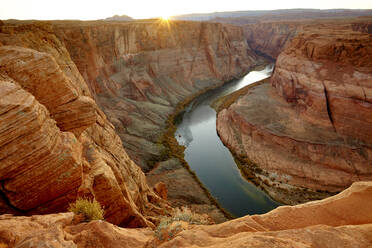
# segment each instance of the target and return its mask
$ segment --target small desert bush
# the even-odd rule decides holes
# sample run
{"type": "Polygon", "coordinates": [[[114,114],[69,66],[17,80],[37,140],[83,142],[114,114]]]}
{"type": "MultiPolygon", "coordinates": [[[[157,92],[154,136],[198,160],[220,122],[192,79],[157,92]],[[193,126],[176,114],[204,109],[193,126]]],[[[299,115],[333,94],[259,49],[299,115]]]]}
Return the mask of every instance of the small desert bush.
{"type": "Polygon", "coordinates": [[[212,224],[211,219],[207,215],[203,215],[194,213],[189,209],[184,207],[182,208],[177,208],[174,212],[171,217],[163,217],[160,222],[155,231],[155,236],[161,241],[168,239],[169,240],[173,238],[176,234],[183,230],[185,230],[188,224],[201,225],[212,224]]]}
{"type": "Polygon", "coordinates": [[[104,210],[101,206],[99,202],[95,200],[96,199],[91,200],[84,198],[78,198],[75,203],[70,204],[68,210],[76,214],[80,214],[84,215],[85,221],[98,220],[103,220],[104,218],[104,210]]]}

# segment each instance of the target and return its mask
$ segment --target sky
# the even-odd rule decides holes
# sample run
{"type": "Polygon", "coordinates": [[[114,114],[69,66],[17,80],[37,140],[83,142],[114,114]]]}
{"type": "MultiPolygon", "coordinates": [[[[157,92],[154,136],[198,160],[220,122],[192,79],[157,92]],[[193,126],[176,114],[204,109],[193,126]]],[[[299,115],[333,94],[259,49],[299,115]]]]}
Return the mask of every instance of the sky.
{"type": "Polygon", "coordinates": [[[88,20],[103,19],[115,15],[128,15],[136,19],[156,17],[166,17],[174,15],[194,13],[204,13],[243,10],[263,10],[276,9],[307,8],[328,9],[335,8],[366,9],[372,9],[372,0],[312,0],[308,1],[294,0],[267,0],[263,1],[257,0],[252,1],[246,0],[216,0],[212,1],[208,0],[123,0],[119,1],[115,0],[15,0],[0,0],[0,19],[38,19],[42,20],[65,19],[73,19],[88,20]]]}

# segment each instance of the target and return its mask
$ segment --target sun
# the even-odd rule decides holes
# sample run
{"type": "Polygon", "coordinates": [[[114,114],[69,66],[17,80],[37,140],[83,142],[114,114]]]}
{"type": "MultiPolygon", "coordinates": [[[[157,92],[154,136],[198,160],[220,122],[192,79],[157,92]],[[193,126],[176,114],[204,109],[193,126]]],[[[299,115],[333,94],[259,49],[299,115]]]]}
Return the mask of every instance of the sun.
{"type": "Polygon", "coordinates": [[[166,15],[162,15],[164,16],[161,16],[162,21],[164,21],[168,22],[170,18],[170,16],[166,15]]]}

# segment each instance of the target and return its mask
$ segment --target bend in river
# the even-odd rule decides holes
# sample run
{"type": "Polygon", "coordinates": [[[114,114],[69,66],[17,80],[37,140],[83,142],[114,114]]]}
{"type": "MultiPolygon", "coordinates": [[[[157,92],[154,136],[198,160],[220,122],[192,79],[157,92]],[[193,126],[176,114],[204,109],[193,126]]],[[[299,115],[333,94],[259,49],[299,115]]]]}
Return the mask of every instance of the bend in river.
{"type": "Polygon", "coordinates": [[[262,190],[242,177],[232,155],[219,138],[216,129],[216,111],[209,105],[214,101],[219,98],[240,89],[245,86],[269,77],[272,71],[272,64],[261,71],[252,71],[243,78],[224,85],[223,87],[210,91],[198,97],[188,105],[180,123],[178,125],[175,135],[179,144],[186,146],[185,155],[185,159],[188,163],[190,167],[197,175],[199,179],[206,187],[223,208],[236,217],[243,216],[247,214],[256,214],[265,213],[280,205],[274,201],[262,190]]]}

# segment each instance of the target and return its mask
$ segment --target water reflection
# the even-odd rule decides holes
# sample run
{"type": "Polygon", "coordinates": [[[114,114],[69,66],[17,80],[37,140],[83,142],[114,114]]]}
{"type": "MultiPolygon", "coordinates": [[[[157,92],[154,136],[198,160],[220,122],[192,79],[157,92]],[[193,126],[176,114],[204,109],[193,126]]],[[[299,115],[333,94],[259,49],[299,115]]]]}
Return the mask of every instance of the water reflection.
{"type": "Polygon", "coordinates": [[[202,182],[221,205],[232,214],[237,217],[249,214],[257,214],[267,212],[279,205],[254,185],[244,179],[240,173],[229,150],[223,145],[218,136],[216,130],[216,113],[214,109],[209,106],[211,102],[220,97],[235,91],[247,85],[268,77],[272,71],[272,66],[268,66],[260,71],[252,71],[243,78],[239,80],[232,82],[218,89],[206,93],[196,99],[188,106],[181,122],[178,126],[175,136],[180,144],[186,146],[185,154],[185,158],[192,170],[194,170],[202,182]]]}

